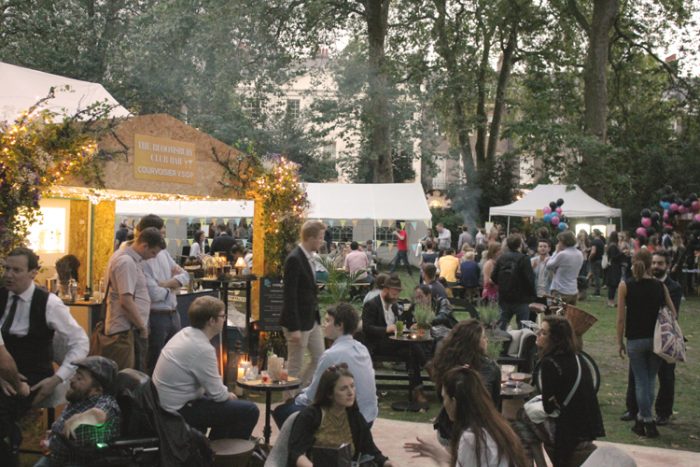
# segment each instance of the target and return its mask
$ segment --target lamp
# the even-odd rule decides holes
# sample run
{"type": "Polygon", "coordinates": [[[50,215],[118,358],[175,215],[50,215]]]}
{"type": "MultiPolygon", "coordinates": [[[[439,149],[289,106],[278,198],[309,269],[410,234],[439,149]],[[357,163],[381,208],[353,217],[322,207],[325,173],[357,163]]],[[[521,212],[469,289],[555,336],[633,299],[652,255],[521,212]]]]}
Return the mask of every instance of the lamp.
{"type": "Polygon", "coordinates": [[[243,270],[247,267],[247,265],[243,257],[241,255],[236,261],[235,265],[234,266],[236,270],[238,275],[241,275],[243,270]]]}

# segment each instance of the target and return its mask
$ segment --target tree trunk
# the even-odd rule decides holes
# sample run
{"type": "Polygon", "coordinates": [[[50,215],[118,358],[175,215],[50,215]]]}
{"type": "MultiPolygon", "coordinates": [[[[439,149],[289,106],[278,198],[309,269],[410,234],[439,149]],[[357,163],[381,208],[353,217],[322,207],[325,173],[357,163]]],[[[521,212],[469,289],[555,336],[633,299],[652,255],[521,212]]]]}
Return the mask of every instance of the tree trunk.
{"type": "Polygon", "coordinates": [[[480,192],[479,185],[479,180],[474,161],[470,143],[470,133],[465,115],[466,104],[464,92],[455,52],[450,45],[446,22],[447,17],[445,0],[433,0],[438,13],[435,23],[435,32],[437,36],[437,53],[443,58],[447,72],[449,91],[452,97],[452,122],[457,135],[457,142],[466,181],[464,197],[465,197],[465,210],[464,215],[466,221],[478,222],[479,218],[478,205],[478,200],[480,192]]]}
{"type": "Polygon", "coordinates": [[[606,138],[607,128],[607,69],[610,40],[610,32],[619,9],[619,0],[594,0],[593,13],[588,35],[589,41],[584,76],[584,104],[585,108],[584,121],[586,132],[604,142],[606,138]]]}
{"type": "Polygon", "coordinates": [[[497,146],[499,140],[500,128],[505,105],[505,93],[508,83],[514,58],[514,52],[517,46],[517,23],[512,26],[505,49],[503,50],[502,63],[498,78],[493,114],[490,126],[488,144],[486,152],[486,159],[490,160],[495,157],[497,146]]]}
{"type": "Polygon", "coordinates": [[[484,164],[486,160],[486,142],[487,136],[488,118],[486,110],[486,74],[487,70],[490,66],[489,61],[491,43],[493,36],[493,30],[489,31],[484,29],[483,34],[483,45],[482,54],[477,77],[477,95],[476,120],[477,122],[475,147],[477,166],[478,167],[484,164]]]}
{"type": "Polygon", "coordinates": [[[368,31],[369,59],[368,98],[369,148],[370,158],[374,165],[373,169],[373,183],[393,183],[391,132],[389,104],[389,79],[385,64],[385,41],[388,25],[388,15],[390,0],[367,0],[366,5],[366,19],[368,31]]]}

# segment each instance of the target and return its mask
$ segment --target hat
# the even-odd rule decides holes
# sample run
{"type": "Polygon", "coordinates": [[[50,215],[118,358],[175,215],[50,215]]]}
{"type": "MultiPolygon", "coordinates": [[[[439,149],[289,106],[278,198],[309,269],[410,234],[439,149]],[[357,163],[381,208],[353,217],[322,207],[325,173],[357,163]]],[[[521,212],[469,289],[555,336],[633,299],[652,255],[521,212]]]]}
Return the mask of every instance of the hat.
{"type": "Polygon", "coordinates": [[[402,286],[400,278],[397,276],[390,276],[385,282],[383,288],[390,288],[400,290],[402,290],[402,286]]]}
{"type": "Polygon", "coordinates": [[[116,378],[118,369],[117,365],[113,360],[100,356],[90,356],[73,363],[76,367],[88,370],[92,375],[101,385],[105,393],[110,392],[112,384],[116,378]]]}

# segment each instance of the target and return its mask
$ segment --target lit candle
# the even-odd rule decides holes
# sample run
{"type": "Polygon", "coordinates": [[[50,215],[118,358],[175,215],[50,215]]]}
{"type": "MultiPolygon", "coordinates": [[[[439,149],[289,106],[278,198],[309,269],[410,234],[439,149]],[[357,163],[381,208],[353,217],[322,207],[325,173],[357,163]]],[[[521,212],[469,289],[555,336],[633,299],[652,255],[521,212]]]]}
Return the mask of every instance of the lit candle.
{"type": "Polygon", "coordinates": [[[237,371],[237,379],[239,380],[243,380],[245,376],[245,368],[243,367],[239,367],[237,371]]]}

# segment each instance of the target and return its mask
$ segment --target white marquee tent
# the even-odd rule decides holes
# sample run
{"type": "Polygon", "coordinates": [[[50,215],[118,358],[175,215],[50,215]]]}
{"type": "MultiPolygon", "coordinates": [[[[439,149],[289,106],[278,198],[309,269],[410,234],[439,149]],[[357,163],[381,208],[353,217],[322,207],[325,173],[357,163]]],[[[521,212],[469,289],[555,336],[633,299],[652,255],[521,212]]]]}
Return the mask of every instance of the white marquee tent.
{"type": "Polygon", "coordinates": [[[508,205],[489,208],[489,219],[493,216],[522,217],[532,217],[551,202],[560,199],[564,200],[563,210],[565,215],[570,218],[608,218],[621,217],[621,210],[607,206],[588,195],[577,185],[539,185],[521,199],[508,205]]]}
{"type": "Polygon", "coordinates": [[[112,106],[110,117],[128,117],[130,113],[112,97],[101,84],[73,79],[0,62],[0,121],[13,121],[24,111],[48,95],[51,87],[56,87],[55,98],[49,100],[40,108],[49,110],[61,115],[72,115],[96,102],[103,102],[112,106]],[[70,86],[69,90],[59,91],[63,86],[70,86]]]}

